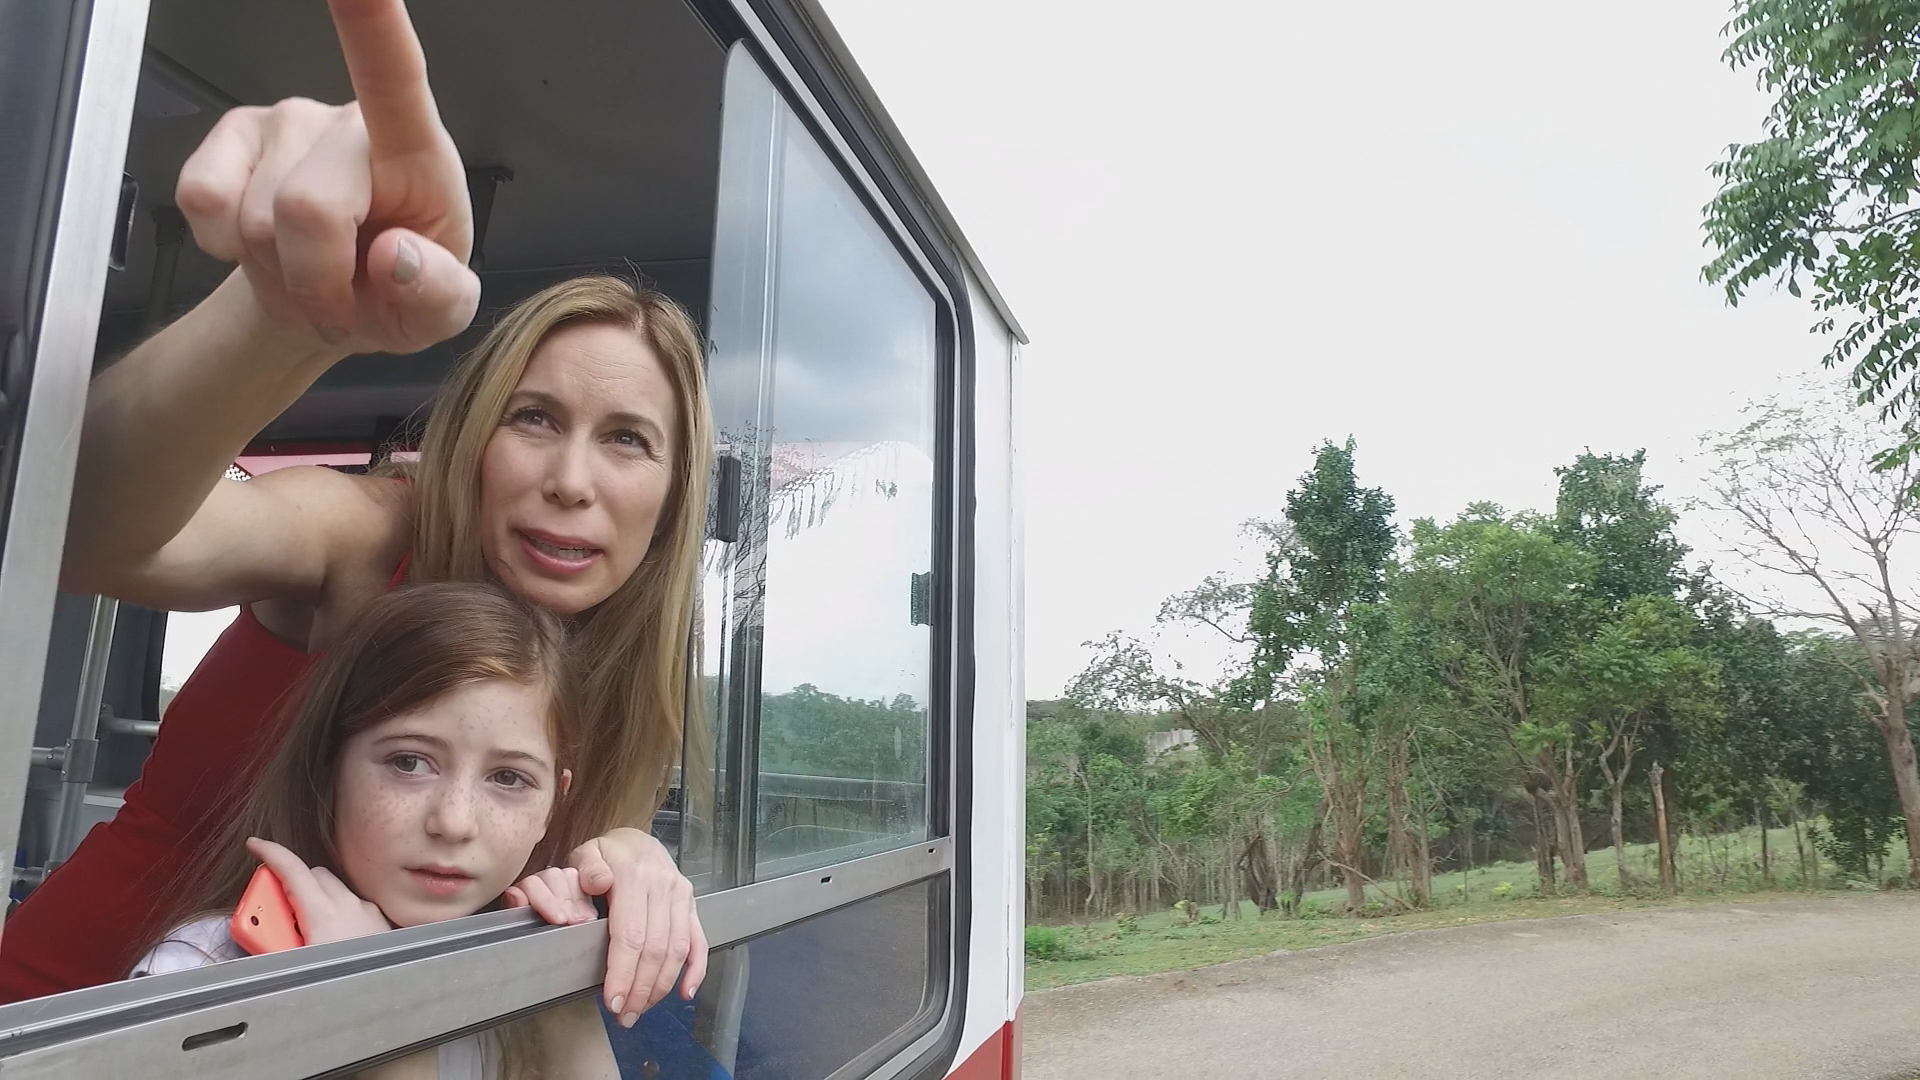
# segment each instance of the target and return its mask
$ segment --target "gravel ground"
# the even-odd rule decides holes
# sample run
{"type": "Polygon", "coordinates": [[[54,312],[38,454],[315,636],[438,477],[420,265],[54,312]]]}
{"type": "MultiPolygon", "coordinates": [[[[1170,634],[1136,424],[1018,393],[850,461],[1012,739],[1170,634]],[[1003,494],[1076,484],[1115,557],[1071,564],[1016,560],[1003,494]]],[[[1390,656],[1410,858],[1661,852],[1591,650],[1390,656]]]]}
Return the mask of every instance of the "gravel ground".
{"type": "Polygon", "coordinates": [[[1025,995],[1023,1075],[1029,1080],[1100,1080],[1160,1077],[1193,1078],[1614,1077],[1908,1080],[1920,1074],[1920,896],[1889,896],[1678,908],[1487,924],[1409,933],[1147,977],[1124,977],[1025,995]]]}

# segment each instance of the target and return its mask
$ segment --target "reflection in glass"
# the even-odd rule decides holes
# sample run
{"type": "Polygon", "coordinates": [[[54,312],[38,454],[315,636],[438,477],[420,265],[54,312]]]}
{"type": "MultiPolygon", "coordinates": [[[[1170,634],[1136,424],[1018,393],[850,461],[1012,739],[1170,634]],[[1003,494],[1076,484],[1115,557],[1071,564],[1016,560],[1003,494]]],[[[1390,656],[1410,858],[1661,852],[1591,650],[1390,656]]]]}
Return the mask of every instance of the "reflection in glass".
{"type": "Polygon", "coordinates": [[[925,835],[926,730],[931,668],[930,619],[915,619],[915,586],[931,568],[936,435],[933,416],[936,371],[935,308],[929,294],[803,126],[783,124],[773,313],[773,388],[767,435],[767,516],[755,856],[759,877],[816,866],[925,835]]]}
{"type": "Polygon", "coordinates": [[[865,1053],[884,1058],[907,1044],[938,1015],[932,976],[932,919],[938,884],[923,882],[871,898],[747,943],[714,952],[707,981],[692,1004],[672,999],[646,1013],[632,1031],[608,1028],[623,1080],[733,1077],[737,1080],[821,1080],[865,1053]]]}
{"type": "Polygon", "coordinates": [[[682,866],[706,890],[840,862],[927,836],[938,432],[935,415],[938,374],[937,309],[931,294],[868,208],[745,52],[729,59],[715,251],[709,377],[721,464],[696,643],[713,778],[715,827],[709,844],[681,846],[682,866]]]}

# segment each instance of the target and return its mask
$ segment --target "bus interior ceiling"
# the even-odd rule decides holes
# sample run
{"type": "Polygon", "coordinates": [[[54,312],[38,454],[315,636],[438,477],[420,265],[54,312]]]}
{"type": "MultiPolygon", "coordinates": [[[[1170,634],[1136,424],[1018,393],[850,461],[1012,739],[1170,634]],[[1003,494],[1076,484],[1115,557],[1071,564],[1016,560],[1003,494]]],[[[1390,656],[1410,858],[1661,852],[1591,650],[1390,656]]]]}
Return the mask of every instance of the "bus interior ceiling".
{"type": "MultiPolygon", "coordinates": [[[[416,0],[408,6],[426,54],[439,110],[471,173],[498,170],[511,179],[478,182],[475,203],[482,301],[474,327],[454,340],[411,357],[359,356],[342,361],[261,435],[265,440],[370,442],[384,418],[419,416],[452,359],[477,342],[492,314],[546,285],[593,269],[646,277],[704,322],[717,183],[724,48],[684,0],[586,0],[532,7],[499,0],[416,0]]],[[[138,185],[124,269],[109,274],[98,354],[104,365],[212,291],[230,268],[200,252],[184,230],[171,230],[178,244],[163,249],[175,184],[181,166],[228,105],[266,105],[294,95],[339,104],[353,95],[324,4],[260,4],[250,0],[155,0],[125,169],[138,185]]]]}

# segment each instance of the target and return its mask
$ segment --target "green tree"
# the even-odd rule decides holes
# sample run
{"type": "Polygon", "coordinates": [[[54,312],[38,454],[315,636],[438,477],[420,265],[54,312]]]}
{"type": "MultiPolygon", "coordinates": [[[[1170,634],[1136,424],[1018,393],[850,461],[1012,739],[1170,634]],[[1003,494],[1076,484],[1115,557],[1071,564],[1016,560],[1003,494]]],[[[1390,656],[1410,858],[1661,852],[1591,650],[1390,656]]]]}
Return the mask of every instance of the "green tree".
{"type": "Polygon", "coordinates": [[[1583,738],[1608,786],[1610,831],[1619,881],[1624,887],[1632,879],[1626,865],[1623,818],[1624,796],[1637,755],[1656,726],[1664,724],[1679,731],[1695,731],[1718,716],[1718,673],[1713,659],[1691,644],[1696,631],[1691,616],[1678,602],[1664,596],[1642,595],[1626,598],[1617,616],[1601,626],[1589,639],[1575,644],[1561,659],[1555,691],[1588,726],[1583,738]]]}
{"type": "Polygon", "coordinates": [[[1681,564],[1688,550],[1672,534],[1678,515],[1657,497],[1659,488],[1647,484],[1643,474],[1645,450],[1628,455],[1581,453],[1572,465],[1555,469],[1559,481],[1552,535],[1587,552],[1595,561],[1586,592],[1594,598],[1597,618],[1614,616],[1630,598],[1641,596],[1673,597],[1685,582],[1681,564]]]}
{"type": "Polygon", "coordinates": [[[1361,647],[1383,622],[1382,600],[1388,563],[1393,553],[1392,500],[1377,488],[1360,488],[1355,475],[1355,444],[1350,438],[1342,446],[1327,442],[1317,450],[1313,467],[1288,495],[1285,517],[1292,530],[1291,543],[1269,551],[1266,577],[1253,587],[1248,628],[1254,647],[1251,667],[1235,687],[1240,701],[1251,708],[1267,705],[1300,661],[1304,666],[1307,756],[1328,806],[1334,830],[1337,861],[1347,892],[1347,911],[1358,914],[1365,906],[1362,850],[1369,774],[1376,747],[1370,723],[1356,694],[1361,647]]]}
{"type": "MultiPolygon", "coordinates": [[[[1803,632],[1786,637],[1787,661],[1784,672],[1791,709],[1783,719],[1780,735],[1782,774],[1804,786],[1805,795],[1818,802],[1825,812],[1825,826],[1817,837],[1818,848],[1847,872],[1863,879],[1875,875],[1889,844],[1905,834],[1905,824],[1883,739],[1868,722],[1877,706],[1861,691],[1857,674],[1864,661],[1856,641],[1833,635],[1803,632]]],[[[1910,716],[1907,726],[1910,738],[1915,726],[1910,716]]]]}
{"type": "MultiPolygon", "coordinates": [[[[1447,526],[1425,518],[1414,524],[1412,553],[1401,584],[1408,609],[1432,628],[1436,665],[1461,708],[1478,718],[1524,771],[1528,790],[1545,792],[1569,886],[1586,888],[1585,836],[1580,823],[1581,781],[1590,761],[1580,748],[1572,719],[1542,706],[1554,699],[1554,679],[1566,668],[1554,662],[1583,585],[1592,579],[1593,558],[1578,547],[1555,539],[1545,522],[1524,516],[1509,518],[1495,505],[1476,504],[1447,526]]],[[[1543,878],[1552,873],[1541,841],[1543,878]]]]}
{"type": "Polygon", "coordinates": [[[1904,461],[1920,441],[1915,410],[1920,403],[1920,222],[1913,196],[1920,190],[1920,89],[1916,88],[1916,54],[1920,47],[1920,5],[1909,0],[1735,0],[1724,57],[1734,68],[1751,68],[1772,100],[1760,140],[1732,145],[1712,168],[1722,187],[1705,209],[1705,230],[1716,254],[1703,270],[1706,280],[1722,285],[1731,304],[1762,282],[1784,287],[1797,297],[1809,281],[1820,333],[1830,333],[1844,323],[1822,360],[1828,367],[1851,367],[1852,383],[1864,402],[1878,402],[1901,429],[1880,461],[1904,461]]]}

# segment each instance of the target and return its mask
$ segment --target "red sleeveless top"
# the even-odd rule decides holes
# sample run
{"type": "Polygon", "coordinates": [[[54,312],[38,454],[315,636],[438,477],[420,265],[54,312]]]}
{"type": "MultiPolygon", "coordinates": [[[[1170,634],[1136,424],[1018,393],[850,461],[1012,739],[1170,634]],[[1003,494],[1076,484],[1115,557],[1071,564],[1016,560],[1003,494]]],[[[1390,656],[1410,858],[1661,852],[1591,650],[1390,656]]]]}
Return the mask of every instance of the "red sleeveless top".
{"type": "MultiPolygon", "coordinates": [[[[260,623],[248,605],[236,616],[173,698],[139,779],[125,791],[124,803],[111,821],[95,826],[73,852],[5,921],[0,941],[0,1005],[124,979],[144,942],[138,941],[186,857],[198,848],[217,823],[215,808],[249,783],[286,699],[319,654],[302,652],[277,638],[260,623]]],[[[403,558],[389,587],[401,582],[410,560],[403,558]]]]}

